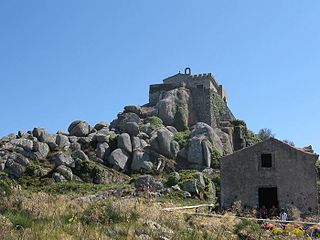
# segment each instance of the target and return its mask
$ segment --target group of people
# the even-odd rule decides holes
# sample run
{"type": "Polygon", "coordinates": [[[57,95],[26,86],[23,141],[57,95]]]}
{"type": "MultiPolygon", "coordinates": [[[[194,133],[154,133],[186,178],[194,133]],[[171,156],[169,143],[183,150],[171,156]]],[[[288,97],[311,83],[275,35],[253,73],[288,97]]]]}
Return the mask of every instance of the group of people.
{"type": "Polygon", "coordinates": [[[269,209],[265,208],[267,207],[263,205],[262,208],[258,209],[258,218],[265,219],[269,218],[280,217],[280,220],[285,222],[286,221],[288,220],[288,215],[283,208],[282,208],[279,213],[278,209],[274,205],[269,209]]]}

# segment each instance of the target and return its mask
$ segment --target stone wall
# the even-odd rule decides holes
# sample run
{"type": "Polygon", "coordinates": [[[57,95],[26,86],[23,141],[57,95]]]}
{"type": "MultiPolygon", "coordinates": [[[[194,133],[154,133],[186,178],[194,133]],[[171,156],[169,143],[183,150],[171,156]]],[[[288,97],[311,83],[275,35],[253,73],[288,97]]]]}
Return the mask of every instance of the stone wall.
{"type": "Polygon", "coordinates": [[[203,89],[196,88],[192,88],[191,91],[193,107],[194,114],[196,117],[195,122],[191,122],[190,124],[192,125],[196,123],[197,122],[202,122],[206,123],[212,127],[217,127],[217,123],[215,118],[214,113],[212,106],[212,96],[214,91],[211,89],[207,89],[203,88],[203,89]]]}
{"type": "MultiPolygon", "coordinates": [[[[191,126],[198,122],[204,122],[213,127],[219,127],[221,121],[231,121],[235,120],[235,118],[225,102],[217,92],[215,88],[210,88],[210,85],[204,85],[212,82],[206,80],[205,82],[199,81],[193,85],[189,85],[185,86],[191,91],[191,100],[190,105],[186,110],[190,112],[189,117],[189,126],[191,126]]],[[[156,84],[150,86],[149,97],[149,104],[154,107],[163,97],[166,92],[179,87],[179,84],[156,84]]]]}

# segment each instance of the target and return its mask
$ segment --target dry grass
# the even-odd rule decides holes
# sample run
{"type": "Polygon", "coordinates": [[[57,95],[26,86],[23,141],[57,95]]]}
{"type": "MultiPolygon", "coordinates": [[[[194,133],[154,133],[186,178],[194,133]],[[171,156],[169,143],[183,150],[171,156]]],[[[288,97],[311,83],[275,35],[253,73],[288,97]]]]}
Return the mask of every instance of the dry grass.
{"type": "Polygon", "coordinates": [[[239,239],[239,234],[250,237],[247,239],[274,239],[270,232],[258,230],[254,228],[258,225],[254,223],[245,224],[236,218],[234,214],[228,213],[218,218],[213,218],[194,216],[190,216],[179,211],[173,212],[166,212],[161,209],[167,207],[171,207],[175,204],[169,203],[158,202],[154,199],[148,199],[128,197],[129,198],[108,198],[107,200],[93,201],[85,201],[81,198],[77,198],[64,195],[53,195],[41,192],[37,193],[29,193],[17,190],[11,195],[1,199],[0,232],[0,239],[49,239],[153,239],[216,239],[220,240],[239,239]],[[235,234],[237,228],[239,233],[235,234]]]}

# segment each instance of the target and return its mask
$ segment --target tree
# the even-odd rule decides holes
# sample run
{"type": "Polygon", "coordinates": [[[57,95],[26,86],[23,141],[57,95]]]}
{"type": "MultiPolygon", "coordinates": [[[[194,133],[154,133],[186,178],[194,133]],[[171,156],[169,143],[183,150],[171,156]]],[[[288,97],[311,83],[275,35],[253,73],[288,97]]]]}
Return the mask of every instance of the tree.
{"type": "Polygon", "coordinates": [[[285,139],[284,141],[283,139],[283,142],[288,144],[292,146],[295,146],[294,142],[290,140],[285,139]]]}
{"type": "Polygon", "coordinates": [[[262,141],[266,140],[270,138],[274,138],[275,136],[276,135],[272,133],[271,129],[265,128],[264,128],[260,130],[258,134],[258,136],[262,141]]]}

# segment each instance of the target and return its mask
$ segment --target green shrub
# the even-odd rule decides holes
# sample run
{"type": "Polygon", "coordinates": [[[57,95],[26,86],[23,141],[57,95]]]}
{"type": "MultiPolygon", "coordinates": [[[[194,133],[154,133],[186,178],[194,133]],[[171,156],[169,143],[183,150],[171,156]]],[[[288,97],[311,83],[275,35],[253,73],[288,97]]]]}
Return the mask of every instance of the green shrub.
{"type": "Polygon", "coordinates": [[[51,178],[42,179],[39,177],[31,176],[26,174],[16,181],[21,185],[22,189],[26,189],[31,192],[36,192],[40,189],[47,186],[51,180],[53,183],[53,179],[51,178]]]}
{"type": "Polygon", "coordinates": [[[201,182],[200,181],[201,175],[203,176],[204,180],[206,186],[209,186],[211,184],[211,180],[200,172],[196,170],[181,170],[179,173],[181,177],[181,180],[179,181],[179,185],[182,189],[183,187],[183,185],[187,182],[191,182],[189,181],[196,183],[196,184],[199,190],[200,189],[205,191],[209,191],[206,193],[210,194],[211,189],[207,188],[207,189],[204,188],[206,187],[199,183],[201,182]]]}
{"type": "Polygon", "coordinates": [[[174,185],[178,184],[179,180],[179,179],[176,175],[172,173],[173,174],[170,174],[167,180],[166,185],[169,187],[174,186],[174,185]]]}
{"type": "Polygon", "coordinates": [[[60,216],[60,218],[63,224],[68,224],[77,223],[79,219],[78,220],[78,216],[73,213],[65,213],[64,215],[60,216]]]}
{"type": "Polygon", "coordinates": [[[174,236],[177,237],[173,239],[190,239],[195,240],[210,239],[214,239],[212,238],[205,238],[202,233],[203,232],[197,231],[197,229],[190,227],[186,228],[178,229],[174,236]]]}
{"type": "Polygon", "coordinates": [[[246,143],[247,147],[254,145],[260,142],[261,142],[261,140],[258,135],[251,131],[252,130],[247,130],[246,133],[245,138],[244,136],[246,143]]]}
{"type": "Polygon", "coordinates": [[[243,127],[247,128],[247,126],[245,122],[245,121],[237,119],[233,121],[232,120],[232,124],[235,126],[245,126],[243,127]]]}
{"type": "Polygon", "coordinates": [[[104,176],[105,171],[107,171],[107,170],[104,165],[102,165],[93,161],[84,160],[76,159],[75,163],[75,167],[73,172],[85,182],[96,183],[101,183],[104,176]]]}
{"type": "Polygon", "coordinates": [[[211,168],[215,169],[219,169],[220,167],[220,163],[219,158],[223,157],[222,156],[222,153],[216,148],[215,147],[211,147],[210,152],[211,150],[211,168]]]}
{"type": "Polygon", "coordinates": [[[212,201],[215,201],[216,199],[216,189],[213,183],[211,181],[210,183],[206,185],[204,191],[205,195],[205,199],[212,201]]]}
{"type": "Polygon", "coordinates": [[[256,134],[247,128],[245,121],[237,119],[238,120],[235,120],[231,123],[235,126],[242,126],[244,129],[244,138],[246,142],[246,147],[248,147],[256,144],[260,142],[261,142],[261,140],[258,135],[259,134],[256,134]]]}
{"type": "Polygon", "coordinates": [[[180,148],[183,148],[188,146],[190,142],[189,141],[191,134],[190,130],[184,130],[186,131],[177,132],[175,135],[174,140],[178,142],[180,146],[180,148]]]}
{"type": "Polygon", "coordinates": [[[24,228],[28,228],[32,227],[34,221],[30,213],[29,213],[25,211],[6,211],[4,215],[11,221],[14,226],[20,228],[20,227],[24,228]]]}
{"type": "Polygon", "coordinates": [[[8,178],[7,174],[3,172],[0,177],[0,197],[4,196],[8,196],[12,194],[12,188],[15,184],[15,181],[8,178]]]}
{"type": "Polygon", "coordinates": [[[29,176],[33,176],[36,175],[37,171],[38,171],[42,168],[39,165],[33,162],[30,162],[32,163],[28,165],[26,169],[25,174],[29,176]]]}
{"type": "Polygon", "coordinates": [[[90,224],[100,223],[101,224],[107,224],[127,222],[133,222],[137,221],[140,217],[138,213],[131,210],[123,210],[119,205],[115,205],[110,202],[94,202],[86,208],[82,215],[80,219],[83,223],[90,224]]]}
{"type": "Polygon", "coordinates": [[[234,229],[234,233],[238,235],[239,239],[260,239],[261,234],[262,236],[262,231],[260,225],[252,221],[246,219],[242,219],[240,223],[236,224],[234,229]]]}
{"type": "Polygon", "coordinates": [[[214,184],[216,192],[216,197],[219,203],[220,199],[221,193],[221,180],[220,175],[218,175],[212,179],[212,183],[214,184]]]}
{"type": "Polygon", "coordinates": [[[164,127],[162,119],[156,116],[153,116],[149,117],[145,120],[148,120],[146,121],[150,123],[150,128],[153,130],[163,127],[164,127]]]}
{"type": "Polygon", "coordinates": [[[183,170],[179,171],[179,173],[181,177],[182,180],[185,181],[195,179],[198,175],[200,173],[196,170],[183,170]]]}

